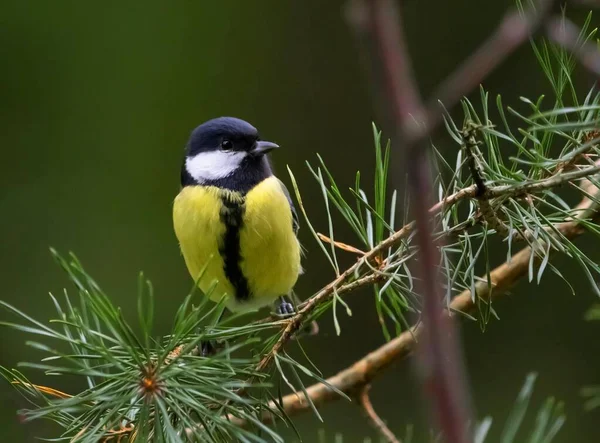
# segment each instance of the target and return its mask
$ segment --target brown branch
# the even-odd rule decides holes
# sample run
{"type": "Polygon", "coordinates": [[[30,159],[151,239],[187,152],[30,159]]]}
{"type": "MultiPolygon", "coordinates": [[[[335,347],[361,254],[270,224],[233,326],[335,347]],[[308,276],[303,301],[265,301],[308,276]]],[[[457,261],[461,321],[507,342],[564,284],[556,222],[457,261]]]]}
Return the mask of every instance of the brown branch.
{"type": "MultiPolygon", "coordinates": [[[[308,395],[315,406],[319,407],[326,403],[341,398],[337,392],[328,386],[331,386],[354,397],[365,386],[396,362],[408,356],[414,351],[417,341],[422,336],[423,324],[419,323],[384,345],[363,357],[352,365],[326,380],[327,384],[317,383],[307,388],[308,395]]],[[[475,286],[478,299],[489,302],[505,295],[507,290],[528,274],[529,263],[533,252],[531,247],[527,247],[512,256],[510,261],[499,266],[491,272],[491,291],[485,278],[477,282],[475,286]]],[[[578,221],[597,218],[597,212],[600,205],[591,199],[584,198],[574,211],[577,215],[572,220],[556,225],[557,230],[568,239],[572,239],[584,233],[584,228],[578,221]]],[[[455,311],[468,313],[477,309],[477,304],[473,300],[470,290],[465,290],[454,298],[445,312],[445,316],[452,316],[455,311]]],[[[311,407],[305,397],[293,393],[283,397],[281,405],[287,415],[291,416],[310,411],[311,407]]],[[[273,421],[273,415],[265,413],[262,418],[265,423],[273,421]]],[[[589,192],[600,198],[600,193],[592,186],[588,184],[589,192]]],[[[271,403],[271,409],[276,410],[276,405],[271,403]]]]}
{"type": "Polygon", "coordinates": [[[357,398],[365,414],[373,426],[381,435],[387,443],[402,443],[393,433],[385,423],[378,415],[375,410],[370,399],[369,394],[370,386],[368,384],[358,393],[357,398]]]}
{"type": "MultiPolygon", "coordinates": [[[[424,107],[418,101],[418,89],[415,85],[408,57],[403,56],[407,51],[401,28],[391,21],[398,16],[394,2],[390,0],[377,1],[349,0],[346,10],[347,20],[359,41],[369,43],[362,46],[369,50],[374,50],[383,54],[382,48],[387,55],[386,60],[379,63],[371,63],[371,70],[378,72],[384,69],[394,78],[400,79],[390,96],[389,91],[377,91],[379,98],[394,99],[387,107],[404,116],[410,114],[414,119],[406,118],[401,126],[401,131],[409,145],[428,136],[441,122],[440,102],[449,108],[454,106],[464,96],[473,90],[499,65],[537,30],[556,2],[552,0],[539,0],[534,8],[527,9],[523,14],[515,8],[508,13],[484,43],[438,86],[424,107]],[[381,44],[370,41],[376,39],[378,30],[372,26],[373,19],[379,17],[385,29],[379,37],[381,44]],[[398,51],[388,50],[395,39],[398,51]]],[[[381,77],[386,78],[386,73],[374,76],[377,81],[370,82],[377,85],[381,77]]],[[[392,118],[393,124],[397,120],[392,118]]]]}
{"type": "Polygon", "coordinates": [[[461,353],[452,322],[441,314],[442,303],[440,273],[437,265],[440,259],[439,251],[433,236],[433,229],[427,203],[432,197],[432,180],[430,166],[427,156],[428,148],[422,140],[412,137],[413,133],[422,133],[422,126],[419,122],[422,106],[418,98],[417,86],[413,81],[410,69],[410,58],[403,37],[402,16],[392,0],[370,0],[373,32],[385,76],[384,86],[391,106],[396,134],[395,147],[403,154],[400,158],[408,165],[408,184],[416,231],[415,237],[420,256],[417,265],[417,285],[423,297],[422,317],[427,322],[423,332],[419,375],[422,379],[422,387],[429,396],[433,414],[444,439],[449,443],[466,443],[470,440],[467,436],[467,425],[470,416],[469,397],[465,380],[461,353]],[[407,103],[404,97],[415,97],[412,102],[407,103]],[[406,69],[399,69],[398,64],[406,69]]]}
{"type": "Polygon", "coordinates": [[[422,120],[426,126],[411,125],[406,132],[410,140],[418,140],[427,136],[441,121],[440,102],[448,108],[452,107],[466,95],[478,87],[485,78],[511,54],[520,46],[530,38],[533,33],[537,30],[556,2],[552,0],[539,0],[535,6],[521,13],[516,8],[509,12],[490,36],[453,72],[437,87],[428,102],[422,120]]]}
{"type": "Polygon", "coordinates": [[[426,323],[423,329],[423,339],[420,347],[419,374],[422,379],[422,387],[429,396],[432,408],[433,417],[436,421],[445,441],[449,443],[465,443],[469,441],[467,427],[470,418],[469,397],[465,380],[460,345],[456,337],[454,326],[447,316],[442,315],[442,299],[440,276],[438,266],[440,259],[439,250],[433,238],[433,229],[431,225],[426,203],[432,194],[431,178],[424,146],[415,145],[408,147],[410,168],[409,181],[412,205],[415,214],[416,240],[420,255],[417,268],[417,283],[423,296],[423,304],[422,317],[426,323]]]}
{"type": "MultiPolygon", "coordinates": [[[[468,398],[460,349],[452,324],[447,317],[440,315],[441,299],[441,288],[438,272],[439,252],[433,237],[433,231],[427,211],[427,199],[431,198],[432,180],[423,139],[440,120],[438,100],[451,107],[469,92],[513,51],[528,39],[550,11],[555,2],[551,0],[541,0],[527,11],[515,10],[505,17],[497,31],[452,75],[443,83],[435,94],[433,103],[428,106],[424,115],[410,68],[410,59],[403,36],[401,15],[392,0],[371,0],[369,4],[373,37],[381,59],[381,64],[384,75],[384,89],[391,105],[394,125],[397,129],[396,148],[405,153],[404,162],[411,166],[408,170],[409,186],[415,220],[416,240],[420,254],[417,270],[423,298],[423,317],[426,322],[422,347],[424,386],[429,393],[435,415],[445,439],[451,443],[469,442],[466,425],[470,415],[468,398]]],[[[487,196],[479,195],[482,210],[488,221],[496,222],[493,227],[500,233],[506,234],[508,229],[495,214],[487,196]]],[[[477,184],[479,192],[485,188],[482,180],[477,184]]]]}
{"type": "Polygon", "coordinates": [[[394,123],[398,123],[398,117],[402,120],[408,119],[410,115],[420,115],[422,106],[417,85],[413,77],[410,57],[404,35],[400,11],[395,0],[368,0],[368,8],[371,28],[383,73],[385,90],[392,113],[394,123]]]}

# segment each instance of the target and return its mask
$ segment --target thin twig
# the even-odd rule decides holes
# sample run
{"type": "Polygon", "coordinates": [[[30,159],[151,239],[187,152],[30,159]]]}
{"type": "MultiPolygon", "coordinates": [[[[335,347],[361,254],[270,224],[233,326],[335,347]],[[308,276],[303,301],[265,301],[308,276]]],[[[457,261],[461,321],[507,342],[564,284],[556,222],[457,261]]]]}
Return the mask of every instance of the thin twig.
{"type": "Polygon", "coordinates": [[[557,187],[565,183],[574,181],[578,179],[590,176],[600,172],[600,165],[588,167],[584,167],[576,171],[561,173],[545,179],[535,181],[531,181],[523,184],[497,186],[488,188],[488,194],[490,197],[509,196],[513,197],[541,191],[557,187]]]}
{"type": "Polygon", "coordinates": [[[373,426],[381,435],[386,442],[391,443],[402,443],[400,439],[398,439],[376,412],[373,406],[369,395],[370,385],[365,385],[357,396],[357,398],[365,414],[373,426]]]}

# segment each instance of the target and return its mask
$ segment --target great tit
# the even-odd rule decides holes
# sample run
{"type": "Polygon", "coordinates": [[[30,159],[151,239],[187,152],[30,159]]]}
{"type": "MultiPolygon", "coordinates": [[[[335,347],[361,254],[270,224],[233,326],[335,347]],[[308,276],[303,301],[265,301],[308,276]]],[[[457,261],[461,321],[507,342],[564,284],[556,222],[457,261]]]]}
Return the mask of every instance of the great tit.
{"type": "Polygon", "coordinates": [[[301,271],[301,248],[297,238],[298,218],[287,189],[273,173],[267,154],[279,146],[261,139],[256,128],[247,122],[234,117],[222,117],[207,121],[193,130],[185,149],[185,157],[181,171],[181,189],[174,202],[173,211],[174,228],[188,271],[205,294],[217,282],[210,296],[215,302],[225,297],[225,307],[234,312],[253,310],[274,303],[276,314],[291,315],[295,309],[288,299],[301,271]]]}

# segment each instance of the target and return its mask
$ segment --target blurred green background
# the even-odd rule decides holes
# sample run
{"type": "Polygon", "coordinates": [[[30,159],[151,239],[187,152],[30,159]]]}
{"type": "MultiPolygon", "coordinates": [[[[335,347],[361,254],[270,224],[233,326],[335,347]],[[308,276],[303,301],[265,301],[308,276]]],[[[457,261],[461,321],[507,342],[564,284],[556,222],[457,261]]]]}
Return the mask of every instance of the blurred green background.
{"type": "MultiPolygon", "coordinates": [[[[301,2],[263,1],[172,1],[116,2],[3,0],[0,4],[2,66],[0,196],[0,297],[44,321],[54,313],[47,292],[59,293],[68,282],[49,256],[48,247],[75,251],[88,270],[133,319],[137,272],[143,269],[155,284],[159,314],[155,332],[166,333],[176,308],[190,287],[190,280],[178,250],[171,223],[171,202],[178,191],[181,157],[188,134],[198,124],[217,115],[234,115],[251,121],[266,139],[282,144],[273,161],[287,184],[286,163],[296,174],[315,225],[324,230],[325,218],[318,188],[303,163],[321,153],[341,184],[351,185],[357,168],[369,178],[373,159],[371,121],[377,119],[365,74],[352,36],[343,19],[342,2],[307,0],[301,2]]],[[[528,371],[540,371],[534,398],[535,407],[549,394],[566,401],[567,423],[556,442],[597,442],[599,412],[584,413],[578,391],[582,385],[599,382],[600,353],[597,341],[600,325],[583,322],[583,314],[595,299],[580,271],[571,262],[557,260],[567,278],[575,284],[576,297],[551,275],[538,286],[521,283],[510,297],[494,305],[503,321],[492,323],[483,335],[476,324],[463,324],[465,351],[478,418],[490,414],[503,421],[528,371]]],[[[417,76],[424,94],[457,65],[498,22],[511,1],[507,1],[458,0],[404,1],[406,29],[417,76]]],[[[330,318],[322,320],[320,337],[305,341],[310,354],[325,375],[333,374],[383,342],[370,290],[348,297],[355,316],[342,319],[342,336],[336,338],[330,318]]],[[[426,430],[412,366],[403,360],[373,385],[373,401],[380,414],[401,434],[407,422],[426,430]]],[[[519,106],[518,97],[550,92],[528,45],[517,52],[484,83],[489,91],[502,94],[504,102],[519,106]]],[[[375,435],[357,407],[340,401],[323,408],[324,425],[311,415],[296,418],[305,441],[315,441],[318,428],[344,432],[348,443],[375,435]]],[[[48,430],[44,423],[20,424],[15,410],[25,404],[6,383],[0,388],[0,441],[26,442],[48,430]]],[[[300,236],[308,250],[306,273],[297,286],[299,294],[308,295],[333,276],[305,227],[300,236]]],[[[24,335],[1,329],[1,365],[11,366],[40,356],[23,345],[24,335]]],[[[441,132],[436,138],[436,147],[453,156],[456,146],[441,132]]],[[[353,243],[351,233],[340,225],[336,239],[353,243]]],[[[56,380],[56,387],[74,390],[73,380],[56,380]]],[[[586,94],[590,79],[580,75],[581,94],[586,94]]],[[[499,263],[506,251],[499,250],[494,263],[499,263]]]]}

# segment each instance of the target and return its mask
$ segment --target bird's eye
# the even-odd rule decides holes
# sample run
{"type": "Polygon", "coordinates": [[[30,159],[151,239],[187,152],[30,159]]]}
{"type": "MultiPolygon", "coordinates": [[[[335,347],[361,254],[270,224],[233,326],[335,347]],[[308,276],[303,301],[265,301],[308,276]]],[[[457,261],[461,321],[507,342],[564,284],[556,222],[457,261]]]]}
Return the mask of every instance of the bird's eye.
{"type": "Polygon", "coordinates": [[[224,150],[229,150],[233,149],[233,143],[229,140],[225,139],[227,140],[223,140],[221,144],[221,148],[224,150]]]}

